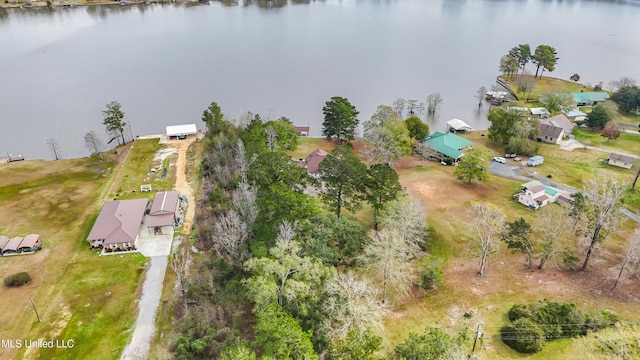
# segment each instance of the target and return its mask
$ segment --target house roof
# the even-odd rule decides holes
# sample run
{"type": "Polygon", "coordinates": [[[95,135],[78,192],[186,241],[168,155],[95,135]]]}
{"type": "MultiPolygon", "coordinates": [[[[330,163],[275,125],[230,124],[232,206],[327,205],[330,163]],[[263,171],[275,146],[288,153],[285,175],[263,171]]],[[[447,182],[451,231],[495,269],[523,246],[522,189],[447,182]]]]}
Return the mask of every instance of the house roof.
{"type": "Polygon", "coordinates": [[[576,108],[566,112],[562,111],[566,114],[565,115],[571,118],[575,118],[580,117],[587,116],[587,114],[581,111],[577,108],[576,108]]]}
{"type": "Polygon", "coordinates": [[[183,124],[181,125],[174,125],[166,126],[166,134],[169,136],[175,136],[192,134],[196,134],[197,132],[197,128],[195,124],[183,124]]]}
{"type": "Polygon", "coordinates": [[[308,132],[310,128],[307,125],[306,127],[302,126],[295,126],[296,133],[297,132],[308,132]]]}
{"type": "Polygon", "coordinates": [[[576,103],[595,102],[599,102],[607,100],[609,98],[609,94],[606,92],[573,92],[571,94],[573,98],[576,103]]]}
{"type": "Polygon", "coordinates": [[[109,201],[104,204],[87,239],[92,240],[104,239],[105,244],[128,242],[132,242],[136,240],[141,223],[148,203],[147,199],[135,199],[131,200],[109,201]]]}
{"type": "Polygon", "coordinates": [[[148,228],[151,227],[155,227],[170,226],[174,225],[175,221],[175,216],[172,212],[172,214],[165,214],[152,216],[148,216],[147,219],[146,225],[148,228]]]}
{"type": "Polygon", "coordinates": [[[180,193],[177,191],[165,191],[163,192],[159,192],[155,195],[149,214],[153,216],[157,215],[174,214],[177,208],[179,196],[180,193]]]}
{"type": "Polygon", "coordinates": [[[468,124],[462,120],[458,119],[452,119],[446,122],[452,128],[457,131],[468,131],[472,130],[472,127],[468,124]]]}
{"type": "Polygon", "coordinates": [[[20,245],[24,238],[22,237],[15,237],[10,239],[3,249],[3,252],[14,251],[16,251],[16,253],[20,245]]]}
{"type": "Polygon", "coordinates": [[[321,149],[316,149],[309,155],[305,159],[301,164],[302,166],[306,168],[309,174],[313,174],[318,173],[319,165],[322,161],[328,154],[327,152],[321,149]]]}
{"type": "Polygon", "coordinates": [[[542,119],[539,123],[549,124],[558,127],[562,128],[565,132],[565,134],[569,134],[576,125],[563,114],[559,114],[552,117],[546,119],[542,119]]]}
{"type": "Polygon", "coordinates": [[[461,157],[464,153],[460,150],[474,143],[455,134],[444,134],[439,132],[435,132],[432,136],[428,137],[425,141],[430,147],[436,151],[454,159],[461,157]]]}
{"type": "Polygon", "coordinates": [[[26,247],[31,248],[38,242],[40,238],[40,234],[30,234],[26,236],[25,236],[24,240],[20,243],[20,248],[26,247]]]}
{"type": "Polygon", "coordinates": [[[549,111],[546,108],[542,107],[538,107],[534,108],[530,108],[530,111],[532,115],[550,115],[549,111]]]}
{"type": "Polygon", "coordinates": [[[560,138],[564,129],[550,124],[542,123],[541,121],[540,126],[540,135],[542,136],[546,136],[554,138],[560,138]]]}
{"type": "Polygon", "coordinates": [[[611,153],[609,159],[610,160],[614,160],[629,164],[632,164],[635,160],[633,157],[626,155],[615,153],[611,153]]]}
{"type": "Polygon", "coordinates": [[[539,181],[537,180],[533,180],[531,181],[526,183],[521,186],[532,191],[532,193],[536,193],[541,191],[544,190],[546,194],[550,195],[551,196],[555,196],[555,195],[560,192],[556,189],[552,187],[543,184],[539,181]]]}
{"type": "Polygon", "coordinates": [[[533,199],[536,201],[541,201],[539,202],[546,200],[548,200],[548,196],[544,194],[539,196],[533,199]]]}
{"type": "Polygon", "coordinates": [[[4,235],[0,235],[0,250],[1,252],[9,241],[10,239],[9,237],[4,235]]]}
{"type": "Polygon", "coordinates": [[[536,193],[540,192],[545,191],[545,186],[540,184],[541,185],[536,185],[529,188],[530,191],[535,194],[536,193]]]}

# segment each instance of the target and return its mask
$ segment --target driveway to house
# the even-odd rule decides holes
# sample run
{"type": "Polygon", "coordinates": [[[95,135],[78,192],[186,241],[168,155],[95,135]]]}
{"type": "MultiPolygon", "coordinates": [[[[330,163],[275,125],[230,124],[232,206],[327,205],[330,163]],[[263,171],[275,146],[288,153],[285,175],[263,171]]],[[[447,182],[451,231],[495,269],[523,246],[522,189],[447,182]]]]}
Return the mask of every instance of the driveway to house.
{"type": "MultiPolygon", "coordinates": [[[[122,360],[136,360],[148,358],[151,341],[155,331],[155,325],[156,313],[160,303],[164,278],[171,249],[172,235],[155,235],[146,233],[146,225],[142,230],[142,240],[138,248],[143,255],[150,257],[150,265],[146,273],[142,289],[142,295],[138,304],[138,314],[130,343],[126,346],[121,356],[122,360]]],[[[178,149],[178,158],[176,164],[176,181],[173,189],[180,192],[182,196],[186,197],[188,206],[184,220],[182,233],[187,240],[191,230],[195,211],[195,201],[192,190],[186,179],[186,157],[187,151],[194,139],[190,138],[186,140],[180,140],[167,142],[171,146],[178,149]]]]}

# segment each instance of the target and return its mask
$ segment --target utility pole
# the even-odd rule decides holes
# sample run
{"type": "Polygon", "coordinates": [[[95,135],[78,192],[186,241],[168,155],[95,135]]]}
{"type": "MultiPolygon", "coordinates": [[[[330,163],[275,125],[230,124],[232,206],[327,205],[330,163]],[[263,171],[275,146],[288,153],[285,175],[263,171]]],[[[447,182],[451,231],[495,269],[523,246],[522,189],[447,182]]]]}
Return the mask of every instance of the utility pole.
{"type": "Polygon", "coordinates": [[[474,340],[471,353],[469,357],[470,360],[473,359],[475,359],[474,354],[478,338],[479,339],[482,335],[481,330],[481,326],[482,325],[478,324],[476,334],[474,338],[474,340]]]}
{"type": "Polygon", "coordinates": [[[49,138],[47,141],[47,145],[49,145],[51,151],[54,156],[55,160],[59,160],[60,156],[60,152],[59,145],[56,139],[52,138],[49,138]]]}
{"type": "Polygon", "coordinates": [[[30,300],[33,307],[35,313],[36,313],[38,320],[38,322],[41,322],[41,319],[39,315],[34,302],[32,296],[30,296],[30,300]]]}

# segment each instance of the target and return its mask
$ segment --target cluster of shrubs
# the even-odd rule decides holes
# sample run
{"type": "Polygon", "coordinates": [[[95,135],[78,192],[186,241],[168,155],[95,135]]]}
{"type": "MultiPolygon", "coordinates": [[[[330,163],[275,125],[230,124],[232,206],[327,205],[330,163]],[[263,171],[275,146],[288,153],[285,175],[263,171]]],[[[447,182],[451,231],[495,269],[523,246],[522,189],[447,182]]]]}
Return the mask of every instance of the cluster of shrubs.
{"type": "Polygon", "coordinates": [[[607,311],[596,313],[587,313],[580,310],[574,303],[543,300],[533,304],[516,304],[509,310],[508,317],[510,322],[502,327],[500,333],[504,343],[515,350],[522,353],[534,353],[540,351],[548,340],[573,337],[585,335],[591,331],[597,331],[613,325],[618,320],[617,316],[607,311]]]}
{"type": "Polygon", "coordinates": [[[26,272],[19,272],[21,273],[16,273],[9,276],[4,279],[4,286],[8,288],[11,287],[19,287],[24,285],[30,282],[32,280],[31,279],[30,275],[26,272]]]}

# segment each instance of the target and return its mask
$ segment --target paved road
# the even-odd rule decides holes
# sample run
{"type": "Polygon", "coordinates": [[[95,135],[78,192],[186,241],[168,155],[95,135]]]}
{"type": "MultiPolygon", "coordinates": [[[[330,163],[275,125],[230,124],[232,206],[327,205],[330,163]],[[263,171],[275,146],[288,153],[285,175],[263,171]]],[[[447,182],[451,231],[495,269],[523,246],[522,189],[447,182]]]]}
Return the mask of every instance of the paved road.
{"type": "MultiPolygon", "coordinates": [[[[511,179],[528,182],[535,179],[538,180],[545,185],[553,187],[567,192],[571,194],[579,191],[574,188],[561,184],[556,183],[551,181],[545,177],[540,175],[534,170],[536,168],[523,168],[508,162],[507,164],[498,163],[494,161],[490,161],[490,173],[494,175],[511,179]]],[[[631,219],[640,224],[640,216],[629,210],[623,208],[621,212],[631,219]]]]}

